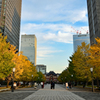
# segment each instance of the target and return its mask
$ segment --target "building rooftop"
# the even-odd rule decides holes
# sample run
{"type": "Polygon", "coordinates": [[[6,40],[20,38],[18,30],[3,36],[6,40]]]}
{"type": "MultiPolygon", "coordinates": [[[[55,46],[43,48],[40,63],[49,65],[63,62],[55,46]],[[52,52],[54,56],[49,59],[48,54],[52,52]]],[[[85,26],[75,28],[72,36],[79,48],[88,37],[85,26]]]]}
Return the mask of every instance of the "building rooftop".
{"type": "Polygon", "coordinates": [[[52,75],[56,76],[57,75],[54,71],[50,71],[50,72],[46,74],[47,76],[52,75]]]}

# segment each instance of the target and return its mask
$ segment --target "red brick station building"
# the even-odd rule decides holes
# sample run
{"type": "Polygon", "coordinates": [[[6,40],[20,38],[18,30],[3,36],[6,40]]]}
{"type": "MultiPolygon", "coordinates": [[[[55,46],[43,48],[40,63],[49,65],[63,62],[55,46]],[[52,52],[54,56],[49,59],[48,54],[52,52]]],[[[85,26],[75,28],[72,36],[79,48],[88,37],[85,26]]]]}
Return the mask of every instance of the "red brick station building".
{"type": "Polygon", "coordinates": [[[59,75],[57,72],[57,75],[54,71],[50,71],[50,72],[46,74],[46,83],[50,83],[52,81],[56,82],[54,83],[59,83],[58,79],[59,75]]]}

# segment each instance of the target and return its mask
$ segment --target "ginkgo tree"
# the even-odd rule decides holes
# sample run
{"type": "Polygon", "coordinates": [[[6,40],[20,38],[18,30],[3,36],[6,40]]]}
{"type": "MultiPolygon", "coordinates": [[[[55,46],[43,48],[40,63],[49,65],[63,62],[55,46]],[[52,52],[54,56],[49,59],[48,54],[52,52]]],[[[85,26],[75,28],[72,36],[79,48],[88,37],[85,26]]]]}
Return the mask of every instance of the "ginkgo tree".
{"type": "Polygon", "coordinates": [[[32,74],[33,76],[33,80],[37,75],[37,71],[35,66],[27,59],[23,59],[24,63],[23,64],[23,70],[22,75],[20,75],[19,79],[21,82],[22,80],[25,86],[25,82],[30,81],[32,81],[32,74]]]}
{"type": "Polygon", "coordinates": [[[16,71],[15,69],[15,76],[14,74],[15,80],[16,81],[30,81],[32,79],[31,75],[33,74],[35,78],[37,75],[36,67],[30,62],[26,56],[24,56],[22,52],[16,52],[18,51],[14,45],[12,45],[8,42],[7,41],[7,36],[4,37],[4,35],[3,37],[1,33],[0,35],[0,79],[6,79],[7,83],[7,88],[8,86],[10,81],[11,81],[13,74],[12,70],[15,66],[16,71]]]}
{"type": "Polygon", "coordinates": [[[12,68],[16,66],[15,65],[13,61],[12,60],[14,56],[13,52],[14,52],[12,48],[11,50],[11,44],[6,42],[7,36],[3,37],[5,36],[2,36],[1,32],[0,34],[0,79],[4,79],[5,77],[10,76],[8,75],[12,72],[12,68]]]}
{"type": "Polygon", "coordinates": [[[75,67],[74,68],[75,74],[76,72],[76,78],[77,76],[78,80],[86,81],[87,82],[91,80],[90,66],[90,64],[88,62],[89,56],[88,58],[89,52],[88,54],[89,48],[89,44],[86,44],[84,41],[83,43],[82,41],[81,46],[78,46],[77,51],[74,53],[73,58],[73,63],[75,67]]]}
{"type": "Polygon", "coordinates": [[[15,67],[16,71],[15,69],[15,75],[14,76],[16,81],[19,81],[20,75],[22,75],[24,67],[25,60],[28,58],[22,54],[24,53],[20,52],[17,52],[19,53],[15,54],[13,59],[12,60],[15,64],[16,66],[15,67]]]}
{"type": "Polygon", "coordinates": [[[69,65],[67,69],[68,73],[67,71],[68,75],[67,78],[68,76],[69,80],[70,82],[72,80],[77,82],[77,80],[78,80],[76,76],[76,72],[74,70],[75,67],[73,63],[73,55],[68,58],[71,58],[67,61],[69,61],[69,65]],[[72,76],[73,74],[73,78],[72,76]]]}
{"type": "MultiPolygon", "coordinates": [[[[14,57],[15,58],[17,50],[15,46],[14,45],[10,45],[9,50],[11,50],[13,55],[12,62],[13,62],[15,66],[16,68],[16,64],[15,61],[13,61],[14,57]]],[[[11,73],[5,78],[7,82],[7,89],[9,85],[10,80],[11,81],[13,74],[12,70],[11,73]]],[[[16,59],[16,61],[17,61],[17,60],[16,59]]]]}
{"type": "Polygon", "coordinates": [[[67,81],[69,81],[69,76],[67,68],[66,70],[62,71],[62,72],[58,78],[59,82],[64,83],[67,81]]]}
{"type": "Polygon", "coordinates": [[[97,44],[92,45],[90,48],[89,53],[90,53],[89,57],[88,62],[91,66],[92,68],[93,66],[93,77],[98,80],[99,78],[100,80],[100,71],[99,73],[100,69],[100,38],[96,38],[95,41],[96,39],[97,44]]]}
{"type": "MultiPolygon", "coordinates": [[[[32,74],[35,78],[37,76],[36,72],[37,73],[36,67],[30,62],[26,56],[24,56],[22,52],[18,52],[20,53],[16,53],[13,58],[12,60],[16,66],[15,67],[14,80],[18,82],[20,81],[24,81],[23,82],[25,86],[25,82],[32,81],[32,74]]],[[[7,83],[8,83],[7,85],[9,85],[9,83],[10,82],[13,75],[13,73],[12,73],[6,78],[8,79],[7,83]]]]}
{"type": "Polygon", "coordinates": [[[37,76],[38,75],[36,78],[37,82],[41,82],[41,81],[45,82],[46,80],[46,78],[44,74],[40,71],[41,72],[37,72],[37,76]]]}

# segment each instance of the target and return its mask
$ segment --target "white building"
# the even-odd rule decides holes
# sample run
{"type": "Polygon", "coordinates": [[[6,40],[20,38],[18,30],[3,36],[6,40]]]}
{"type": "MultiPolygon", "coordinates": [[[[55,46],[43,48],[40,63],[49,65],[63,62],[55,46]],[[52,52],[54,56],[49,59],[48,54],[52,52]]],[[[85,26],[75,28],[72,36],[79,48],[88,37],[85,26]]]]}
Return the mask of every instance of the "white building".
{"type": "Polygon", "coordinates": [[[37,40],[35,35],[22,35],[21,38],[21,51],[23,51],[23,55],[27,56],[27,57],[29,60],[30,61],[35,65],[36,65],[36,59],[37,45],[37,40]]]}
{"type": "Polygon", "coordinates": [[[46,74],[46,66],[44,65],[36,65],[37,72],[41,72],[40,71],[44,74],[46,74]]]}
{"type": "Polygon", "coordinates": [[[76,51],[78,46],[81,46],[81,43],[84,42],[87,44],[90,44],[90,38],[89,34],[76,34],[78,35],[73,35],[73,41],[74,53],[76,51]]]}

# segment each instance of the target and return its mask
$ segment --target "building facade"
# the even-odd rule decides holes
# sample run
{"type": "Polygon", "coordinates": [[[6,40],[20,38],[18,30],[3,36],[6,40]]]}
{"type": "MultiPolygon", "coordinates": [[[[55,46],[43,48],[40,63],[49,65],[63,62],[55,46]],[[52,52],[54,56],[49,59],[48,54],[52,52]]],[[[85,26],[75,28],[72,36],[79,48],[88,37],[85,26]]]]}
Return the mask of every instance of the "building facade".
{"type": "Polygon", "coordinates": [[[5,37],[7,34],[7,42],[11,42],[9,43],[17,47],[15,48],[19,50],[19,45],[20,31],[20,27],[21,13],[21,8],[22,0],[0,0],[0,33],[2,33],[5,37]]]}
{"type": "Polygon", "coordinates": [[[36,60],[37,46],[37,40],[35,35],[21,35],[21,51],[23,51],[23,55],[27,56],[27,57],[29,60],[30,61],[35,65],[36,65],[36,60]]]}
{"type": "Polygon", "coordinates": [[[90,38],[89,34],[76,34],[78,35],[73,35],[73,42],[74,52],[77,51],[77,47],[82,45],[80,44],[83,42],[85,42],[86,44],[90,44],[90,38]]]}
{"type": "Polygon", "coordinates": [[[44,74],[46,74],[46,66],[44,65],[36,65],[37,72],[41,72],[40,71],[44,74]]]}
{"type": "Polygon", "coordinates": [[[57,72],[57,75],[54,71],[50,71],[50,72],[46,74],[46,83],[50,83],[52,81],[56,82],[54,83],[59,83],[58,79],[59,75],[57,72]]]}
{"type": "Polygon", "coordinates": [[[87,0],[88,16],[89,25],[90,37],[90,42],[91,46],[92,44],[96,44],[95,38],[99,37],[100,39],[100,0],[87,0]]]}

